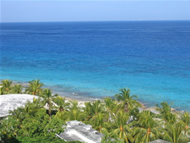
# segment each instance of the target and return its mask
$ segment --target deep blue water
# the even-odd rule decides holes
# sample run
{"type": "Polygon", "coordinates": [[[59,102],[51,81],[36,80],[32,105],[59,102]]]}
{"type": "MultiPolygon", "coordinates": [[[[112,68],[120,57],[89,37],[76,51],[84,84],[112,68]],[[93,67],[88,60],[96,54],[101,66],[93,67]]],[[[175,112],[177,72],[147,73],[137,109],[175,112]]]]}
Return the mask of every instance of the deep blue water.
{"type": "Polygon", "coordinates": [[[9,79],[21,82],[27,82],[33,79],[39,78],[44,84],[53,89],[53,91],[65,92],[69,97],[71,92],[73,96],[97,97],[112,96],[119,92],[119,89],[127,87],[131,89],[131,94],[136,94],[141,102],[149,103],[148,106],[152,106],[163,101],[174,102],[173,107],[182,110],[186,110],[190,111],[190,21],[169,21],[161,22],[157,21],[153,22],[75,22],[43,23],[1,23],[0,42],[1,42],[0,67],[0,80],[5,79],[9,79]]]}

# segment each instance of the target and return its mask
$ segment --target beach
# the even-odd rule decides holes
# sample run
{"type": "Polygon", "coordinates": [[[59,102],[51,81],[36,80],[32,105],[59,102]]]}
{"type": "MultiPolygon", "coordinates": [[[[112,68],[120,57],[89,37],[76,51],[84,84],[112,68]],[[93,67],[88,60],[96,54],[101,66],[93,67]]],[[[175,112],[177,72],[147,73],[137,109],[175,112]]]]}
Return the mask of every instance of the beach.
{"type": "MultiPolygon", "coordinates": [[[[81,93],[77,94],[79,93],[69,92],[63,92],[57,91],[51,88],[49,87],[51,86],[44,86],[44,88],[50,88],[53,92],[53,94],[57,94],[63,98],[65,98],[67,103],[68,102],[77,101],[79,105],[79,106],[84,107],[85,102],[93,102],[97,100],[99,100],[103,101],[103,99],[109,97],[114,98],[114,96],[108,96],[99,98],[90,96],[90,97],[86,95],[82,95],[81,93]]],[[[141,105],[141,108],[139,108],[140,111],[144,110],[148,110],[154,113],[158,114],[158,112],[156,110],[157,106],[156,108],[154,104],[154,106],[149,106],[151,105],[146,102],[141,102],[140,100],[136,99],[141,105]]],[[[13,85],[18,84],[22,85],[23,87],[23,93],[29,84],[27,82],[13,81],[13,85]]],[[[181,113],[185,111],[189,111],[187,110],[182,110],[174,108],[171,108],[173,113],[181,113]]],[[[159,102],[158,104],[160,104],[159,102]]]]}

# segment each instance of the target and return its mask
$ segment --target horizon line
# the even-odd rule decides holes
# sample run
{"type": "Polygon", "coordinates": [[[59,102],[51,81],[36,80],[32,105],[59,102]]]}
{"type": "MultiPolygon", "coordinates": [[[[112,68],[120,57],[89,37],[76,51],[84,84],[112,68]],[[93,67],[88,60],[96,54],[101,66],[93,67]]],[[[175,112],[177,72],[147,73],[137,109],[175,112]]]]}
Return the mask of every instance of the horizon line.
{"type": "Polygon", "coordinates": [[[96,20],[84,21],[86,20],[82,21],[84,20],[78,21],[6,21],[4,22],[0,21],[0,23],[44,23],[49,22],[49,23],[53,22],[51,23],[56,22],[144,22],[142,21],[146,22],[151,21],[149,22],[154,21],[190,21],[190,19],[188,20],[96,20]]]}

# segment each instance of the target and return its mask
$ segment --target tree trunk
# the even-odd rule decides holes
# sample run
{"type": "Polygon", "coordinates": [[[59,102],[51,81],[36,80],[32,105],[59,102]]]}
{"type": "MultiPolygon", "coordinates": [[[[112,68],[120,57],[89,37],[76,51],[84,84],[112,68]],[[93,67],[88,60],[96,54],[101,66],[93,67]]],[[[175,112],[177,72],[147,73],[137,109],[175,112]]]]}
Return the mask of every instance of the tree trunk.
{"type": "Polygon", "coordinates": [[[51,120],[51,106],[50,108],[51,105],[49,103],[49,114],[51,120]]]}
{"type": "Polygon", "coordinates": [[[51,120],[51,100],[49,98],[49,114],[51,120]]]}
{"type": "Polygon", "coordinates": [[[64,111],[64,110],[62,106],[60,108],[61,113],[62,112],[64,111]]]}
{"type": "Polygon", "coordinates": [[[128,105],[129,104],[125,103],[124,110],[124,112],[128,112],[128,105]]]}

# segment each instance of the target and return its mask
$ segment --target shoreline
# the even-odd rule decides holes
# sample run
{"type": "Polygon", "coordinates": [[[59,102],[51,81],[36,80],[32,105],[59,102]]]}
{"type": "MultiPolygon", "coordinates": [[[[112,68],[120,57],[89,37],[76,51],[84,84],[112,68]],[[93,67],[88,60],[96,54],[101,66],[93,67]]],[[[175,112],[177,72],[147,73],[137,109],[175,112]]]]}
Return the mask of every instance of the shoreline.
{"type": "MultiPolygon", "coordinates": [[[[95,97],[91,96],[89,96],[78,94],[75,92],[64,92],[55,90],[50,87],[52,86],[48,86],[44,85],[44,88],[49,88],[51,89],[53,94],[57,94],[62,97],[66,99],[68,101],[76,101],[80,103],[91,102],[98,100],[101,100],[107,97],[111,97],[111,98],[115,96],[107,96],[100,98],[95,97]]],[[[141,105],[140,110],[149,110],[155,113],[157,112],[156,109],[158,107],[154,106],[148,106],[148,103],[146,103],[142,102],[137,99],[134,100],[138,101],[141,105]]],[[[23,86],[23,90],[29,85],[28,82],[24,82],[12,80],[12,84],[14,85],[15,84],[19,84],[23,86]]],[[[187,110],[182,110],[173,108],[171,107],[173,113],[179,113],[184,112],[187,110]]],[[[189,112],[188,110],[187,112],[189,112]]]]}
{"type": "MultiPolygon", "coordinates": [[[[85,106],[84,103],[87,102],[92,102],[96,100],[94,99],[95,100],[80,100],[75,98],[65,97],[67,96],[62,96],[60,97],[65,98],[66,102],[77,101],[79,105],[80,106],[84,107],[85,106]]],[[[141,107],[139,107],[139,111],[141,111],[145,110],[150,111],[156,114],[160,114],[156,109],[157,107],[156,106],[152,107],[148,107],[146,106],[141,102],[137,100],[137,103],[138,101],[141,105],[141,107]]],[[[171,108],[171,112],[175,114],[181,113],[185,111],[183,110],[176,110],[175,108],[171,108]]],[[[95,99],[97,100],[103,100],[101,99],[95,99]]]]}

